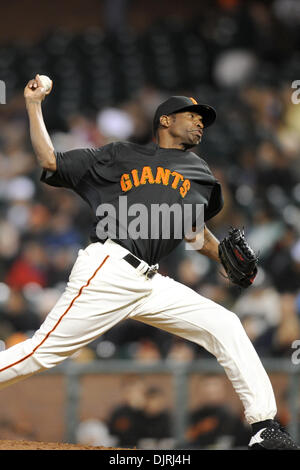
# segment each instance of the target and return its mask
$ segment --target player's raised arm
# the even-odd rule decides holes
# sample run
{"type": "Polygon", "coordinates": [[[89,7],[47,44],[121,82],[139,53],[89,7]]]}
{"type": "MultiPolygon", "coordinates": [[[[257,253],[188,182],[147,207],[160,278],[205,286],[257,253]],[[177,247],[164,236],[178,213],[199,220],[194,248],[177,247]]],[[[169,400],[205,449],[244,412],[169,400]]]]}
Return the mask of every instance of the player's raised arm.
{"type": "Polygon", "coordinates": [[[30,134],[32,145],[38,161],[41,167],[48,170],[55,171],[56,169],[56,158],[54,152],[54,148],[44,122],[41,104],[47,94],[51,93],[52,86],[48,90],[44,87],[39,75],[36,75],[35,79],[30,80],[27,84],[24,90],[24,94],[30,125],[30,134]]]}

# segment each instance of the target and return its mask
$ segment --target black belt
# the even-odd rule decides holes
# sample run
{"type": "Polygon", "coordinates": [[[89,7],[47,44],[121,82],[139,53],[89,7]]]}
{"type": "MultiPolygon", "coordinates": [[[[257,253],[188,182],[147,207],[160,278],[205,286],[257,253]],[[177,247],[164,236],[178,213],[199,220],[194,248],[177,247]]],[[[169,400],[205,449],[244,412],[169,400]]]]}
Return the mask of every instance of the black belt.
{"type": "MultiPolygon", "coordinates": [[[[135,268],[136,268],[140,265],[142,261],[131,253],[129,252],[128,254],[123,257],[123,259],[129,263],[129,264],[135,268]]],[[[147,270],[142,274],[144,274],[146,278],[151,279],[158,271],[158,264],[150,266],[149,266],[147,270]]],[[[103,244],[105,243],[107,239],[101,240],[103,239],[99,239],[99,241],[103,244]]]]}
{"type": "MultiPolygon", "coordinates": [[[[136,268],[141,264],[141,260],[130,253],[129,253],[122,258],[129,263],[129,264],[135,268],[136,268]]],[[[144,274],[146,278],[151,279],[158,271],[158,264],[148,267],[148,269],[142,274],[144,274]]]]}

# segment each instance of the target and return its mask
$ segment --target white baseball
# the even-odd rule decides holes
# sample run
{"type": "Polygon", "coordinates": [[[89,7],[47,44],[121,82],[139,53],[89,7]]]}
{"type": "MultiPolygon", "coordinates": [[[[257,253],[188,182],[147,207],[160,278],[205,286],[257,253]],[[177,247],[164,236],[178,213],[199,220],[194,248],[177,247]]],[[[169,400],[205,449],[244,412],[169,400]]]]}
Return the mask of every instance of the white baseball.
{"type": "Polygon", "coordinates": [[[40,75],[39,77],[41,81],[44,88],[45,88],[46,94],[50,93],[52,86],[52,81],[48,76],[44,75],[40,75]]]}

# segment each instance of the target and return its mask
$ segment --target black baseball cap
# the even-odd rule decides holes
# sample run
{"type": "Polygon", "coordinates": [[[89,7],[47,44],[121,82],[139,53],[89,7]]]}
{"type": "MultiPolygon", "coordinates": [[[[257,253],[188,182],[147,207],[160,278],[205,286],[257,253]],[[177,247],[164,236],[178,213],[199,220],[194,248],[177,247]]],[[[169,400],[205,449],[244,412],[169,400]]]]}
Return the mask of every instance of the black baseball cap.
{"type": "Polygon", "coordinates": [[[204,128],[210,126],[215,121],[216,117],[216,112],[214,108],[208,105],[204,104],[199,104],[195,99],[191,97],[179,96],[172,96],[167,100],[161,104],[160,104],[155,113],[153,121],[153,127],[154,133],[158,127],[160,117],[164,115],[169,115],[174,113],[188,111],[190,110],[197,113],[201,115],[203,119],[204,128]]]}

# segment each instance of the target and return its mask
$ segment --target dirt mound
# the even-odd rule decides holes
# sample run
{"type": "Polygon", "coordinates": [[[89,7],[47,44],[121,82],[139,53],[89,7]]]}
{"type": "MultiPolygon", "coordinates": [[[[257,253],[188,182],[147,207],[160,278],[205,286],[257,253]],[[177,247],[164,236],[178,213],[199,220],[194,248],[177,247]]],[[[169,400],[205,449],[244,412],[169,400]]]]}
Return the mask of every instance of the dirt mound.
{"type": "Polygon", "coordinates": [[[4,440],[0,440],[0,450],[116,450],[119,448],[109,447],[92,446],[71,444],[59,443],[52,443],[24,441],[4,440]]]}

